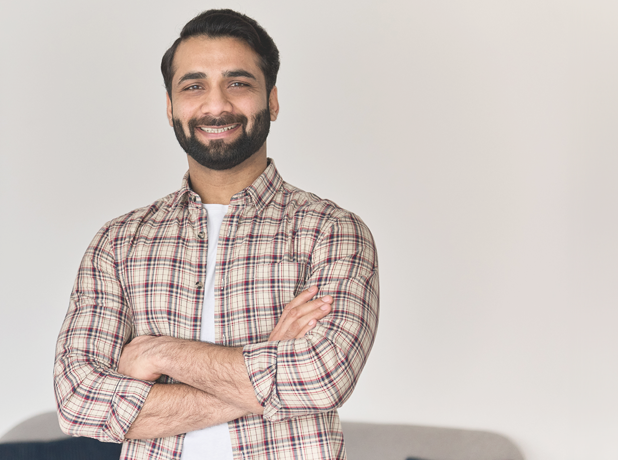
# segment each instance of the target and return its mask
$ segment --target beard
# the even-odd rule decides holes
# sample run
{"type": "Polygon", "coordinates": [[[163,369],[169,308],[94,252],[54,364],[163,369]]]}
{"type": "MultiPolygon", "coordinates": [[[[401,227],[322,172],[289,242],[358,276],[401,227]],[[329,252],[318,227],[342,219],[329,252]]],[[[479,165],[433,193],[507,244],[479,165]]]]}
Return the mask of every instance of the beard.
{"type": "Polygon", "coordinates": [[[246,116],[229,114],[218,118],[208,117],[203,117],[199,119],[191,119],[188,123],[188,132],[191,134],[187,137],[181,121],[175,118],[173,120],[174,131],[178,141],[185,152],[201,165],[212,170],[225,170],[230,169],[240,164],[257,152],[265,142],[270,128],[270,112],[268,107],[254,115],[251,131],[247,131],[248,120],[246,116]],[[228,144],[222,139],[211,140],[207,145],[203,143],[195,136],[195,131],[200,126],[209,126],[213,127],[229,125],[239,123],[242,131],[239,138],[228,144]]]}

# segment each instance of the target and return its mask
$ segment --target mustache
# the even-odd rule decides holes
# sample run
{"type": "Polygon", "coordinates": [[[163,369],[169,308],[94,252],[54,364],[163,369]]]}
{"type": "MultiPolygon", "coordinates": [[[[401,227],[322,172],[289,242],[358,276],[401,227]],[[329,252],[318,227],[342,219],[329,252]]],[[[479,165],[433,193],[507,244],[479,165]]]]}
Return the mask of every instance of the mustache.
{"type": "Polygon", "coordinates": [[[206,115],[205,117],[191,119],[188,124],[192,130],[198,126],[210,126],[215,127],[222,126],[239,123],[246,126],[248,120],[246,116],[239,114],[226,114],[219,117],[214,117],[206,115]]]}

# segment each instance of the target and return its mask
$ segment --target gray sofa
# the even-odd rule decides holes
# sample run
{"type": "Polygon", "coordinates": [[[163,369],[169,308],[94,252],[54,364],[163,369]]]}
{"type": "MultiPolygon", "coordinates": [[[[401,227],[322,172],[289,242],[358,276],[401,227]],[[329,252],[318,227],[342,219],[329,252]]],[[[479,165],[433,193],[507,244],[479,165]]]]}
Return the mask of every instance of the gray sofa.
{"type": "MultiPolygon", "coordinates": [[[[347,422],[342,422],[347,451],[349,460],[405,460],[410,458],[422,460],[525,460],[520,450],[507,438],[499,434],[482,431],[409,425],[401,425],[347,422]]],[[[31,418],[19,424],[0,438],[0,443],[55,441],[68,438],[60,430],[55,412],[47,412],[31,418]]]]}

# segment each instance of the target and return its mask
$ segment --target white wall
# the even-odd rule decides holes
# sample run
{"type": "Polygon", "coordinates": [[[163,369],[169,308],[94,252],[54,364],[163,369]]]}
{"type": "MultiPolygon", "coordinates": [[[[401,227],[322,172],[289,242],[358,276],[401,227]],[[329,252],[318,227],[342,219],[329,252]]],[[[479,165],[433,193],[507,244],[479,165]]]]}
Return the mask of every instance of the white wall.
{"type": "Polygon", "coordinates": [[[0,434],[27,417],[54,407],[51,377],[54,345],[81,255],[97,229],[107,220],[175,190],[187,165],[166,121],[159,60],[186,21],[205,8],[230,6],[254,16],[273,35],[281,50],[283,64],[279,84],[282,111],[269,139],[269,151],[287,181],[333,200],[362,216],[373,231],[381,253],[382,313],[378,340],[355,394],[341,412],[344,419],[477,428],[498,431],[514,439],[530,460],[616,459],[618,422],[617,236],[618,60],[617,2],[597,0],[428,1],[413,0],[215,1],[3,1],[0,7],[0,225],[1,359],[0,434]]]}

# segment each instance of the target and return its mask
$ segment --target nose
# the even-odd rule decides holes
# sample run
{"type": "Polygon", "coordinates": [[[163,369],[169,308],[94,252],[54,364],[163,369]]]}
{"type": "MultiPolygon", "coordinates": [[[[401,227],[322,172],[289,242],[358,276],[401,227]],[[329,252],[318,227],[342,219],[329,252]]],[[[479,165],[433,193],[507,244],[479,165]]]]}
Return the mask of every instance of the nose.
{"type": "Polygon", "coordinates": [[[223,113],[227,112],[231,113],[233,108],[231,103],[224,90],[218,86],[214,86],[209,89],[204,96],[201,106],[201,110],[203,114],[212,116],[213,117],[218,117],[223,113]]]}

